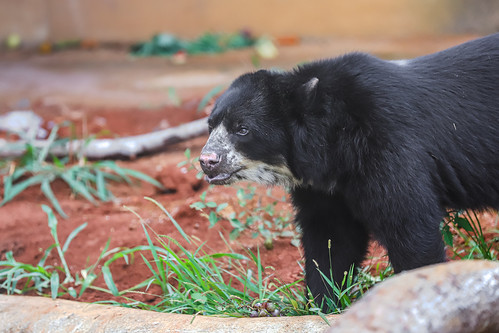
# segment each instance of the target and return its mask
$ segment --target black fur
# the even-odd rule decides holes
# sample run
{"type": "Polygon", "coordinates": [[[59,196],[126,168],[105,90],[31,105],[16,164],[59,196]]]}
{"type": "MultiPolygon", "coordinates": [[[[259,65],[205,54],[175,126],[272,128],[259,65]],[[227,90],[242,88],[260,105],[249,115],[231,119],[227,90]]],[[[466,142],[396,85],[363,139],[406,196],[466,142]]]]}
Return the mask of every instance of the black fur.
{"type": "MultiPolygon", "coordinates": [[[[293,175],[295,184],[290,191],[296,211],[296,220],[302,228],[306,262],[307,283],[314,295],[319,296],[330,292],[321,281],[313,259],[325,273],[329,271],[328,238],[332,241],[332,269],[334,278],[339,282],[352,264],[359,264],[365,256],[369,235],[373,235],[387,249],[392,264],[396,272],[445,261],[444,247],[438,227],[447,208],[470,209],[499,208],[499,33],[429,55],[409,60],[406,64],[381,60],[368,54],[354,53],[333,59],[310,63],[290,72],[259,71],[239,77],[218,101],[209,121],[212,128],[222,124],[226,127],[233,146],[249,160],[275,165],[284,162],[293,175]],[[235,134],[242,124],[249,129],[249,134],[242,136],[235,134]]],[[[212,173],[220,172],[215,167],[212,173]]]]}

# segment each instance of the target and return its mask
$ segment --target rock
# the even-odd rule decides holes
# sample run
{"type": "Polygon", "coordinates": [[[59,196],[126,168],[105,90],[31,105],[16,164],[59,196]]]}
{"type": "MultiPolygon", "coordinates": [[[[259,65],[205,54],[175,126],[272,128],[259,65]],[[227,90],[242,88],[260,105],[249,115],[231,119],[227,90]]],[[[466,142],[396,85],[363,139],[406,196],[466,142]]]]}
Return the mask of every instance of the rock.
{"type": "MultiPolygon", "coordinates": [[[[10,296],[0,295],[0,332],[42,332],[61,333],[72,332],[79,333],[87,332],[126,333],[145,332],[149,333],[162,332],[262,332],[322,332],[329,326],[318,316],[259,318],[226,318],[160,313],[156,312],[63,300],[53,300],[41,297],[17,296],[10,296]]],[[[328,316],[329,322],[333,321],[336,317],[328,316]]]]}
{"type": "Polygon", "coordinates": [[[412,332],[439,333],[458,333],[499,332],[499,263],[490,261],[457,261],[431,266],[399,274],[374,287],[361,300],[340,316],[339,320],[326,332],[330,333],[340,333],[399,332],[408,333],[412,332]]]}
{"type": "Polygon", "coordinates": [[[47,133],[41,126],[43,123],[43,119],[32,111],[30,110],[15,110],[17,111],[12,111],[0,116],[0,131],[5,131],[13,133],[18,135],[23,138],[31,139],[36,138],[42,138],[46,137],[47,133]]]}

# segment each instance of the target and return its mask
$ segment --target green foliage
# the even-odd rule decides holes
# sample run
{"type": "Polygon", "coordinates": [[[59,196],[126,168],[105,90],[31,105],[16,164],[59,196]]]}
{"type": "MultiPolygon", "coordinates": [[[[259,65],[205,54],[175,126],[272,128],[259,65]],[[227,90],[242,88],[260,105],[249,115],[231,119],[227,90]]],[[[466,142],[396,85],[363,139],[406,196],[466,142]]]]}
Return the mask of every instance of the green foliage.
{"type": "MultiPolygon", "coordinates": [[[[322,282],[331,291],[331,295],[325,295],[322,304],[318,304],[322,309],[325,304],[328,313],[340,313],[351,305],[355,301],[363,296],[366,291],[377,283],[382,281],[393,274],[393,270],[389,264],[383,266],[386,268],[382,268],[380,260],[376,262],[376,267],[366,266],[361,269],[356,268],[352,266],[349,270],[344,272],[343,280],[339,281],[333,280],[332,270],[326,273],[322,272],[314,260],[320,275],[322,282]]],[[[335,262],[332,262],[332,252],[331,241],[328,241],[329,257],[329,261],[330,267],[334,267],[335,262]]],[[[319,310],[319,306],[315,310],[319,310]]]]}
{"type": "Polygon", "coordinates": [[[445,242],[452,250],[456,258],[463,259],[475,259],[498,260],[499,253],[493,248],[493,244],[497,243],[497,239],[493,239],[486,241],[482,227],[475,211],[451,211],[441,225],[441,231],[445,242]],[[461,239],[461,241],[455,242],[456,237],[461,239]]]}
{"type": "Polygon", "coordinates": [[[200,197],[200,201],[191,204],[191,208],[202,211],[204,216],[208,218],[211,228],[222,219],[226,218],[233,228],[230,233],[230,240],[237,239],[242,233],[247,231],[251,232],[251,237],[254,238],[261,236],[264,240],[264,244],[267,249],[273,248],[273,240],[278,237],[283,237],[292,238],[292,245],[299,246],[299,232],[297,232],[292,222],[292,216],[291,212],[276,211],[276,207],[279,203],[283,203],[287,200],[285,196],[278,198],[272,195],[272,189],[267,189],[264,195],[258,193],[256,187],[249,185],[246,187],[239,187],[236,192],[237,203],[232,204],[234,211],[227,216],[222,216],[221,213],[225,208],[231,205],[228,202],[218,203],[206,200],[207,192],[203,192],[200,197]]]}
{"type": "Polygon", "coordinates": [[[93,279],[92,275],[88,275],[84,278],[76,277],[76,279],[72,276],[65,258],[65,254],[71,242],[87,225],[87,222],[81,225],[72,231],[62,246],[59,240],[57,232],[57,220],[51,209],[43,204],[42,208],[48,217],[48,224],[50,231],[55,243],[45,250],[44,254],[39,262],[36,266],[29,264],[20,263],[15,260],[11,251],[5,253],[5,260],[0,261],[0,291],[4,290],[9,294],[24,294],[33,290],[40,294],[45,294],[46,290],[50,290],[50,295],[54,299],[62,295],[68,294],[76,299],[77,295],[74,285],[89,285],[93,279]],[[50,255],[53,249],[56,249],[61,266],[52,266],[46,264],[47,257],[50,255]],[[59,274],[64,275],[64,279],[61,283],[59,274]]]}
{"type": "Polygon", "coordinates": [[[197,172],[196,177],[197,179],[201,179],[203,177],[204,173],[198,168],[199,162],[199,157],[192,158],[191,155],[191,151],[188,147],[184,152],[184,155],[187,159],[177,164],[177,167],[181,168],[186,167],[187,171],[196,170],[197,172]]]}
{"type": "Polygon", "coordinates": [[[140,172],[130,169],[120,167],[114,161],[101,161],[91,164],[81,157],[75,165],[70,163],[70,156],[60,159],[55,156],[51,156],[51,162],[47,161],[51,148],[66,143],[67,139],[56,140],[57,127],[55,127],[49,137],[47,145],[42,148],[36,148],[28,143],[24,155],[17,161],[12,161],[10,169],[4,167],[3,174],[4,196],[0,207],[12,200],[30,186],[39,186],[45,197],[49,200],[53,207],[62,217],[67,218],[67,214],[63,210],[53,192],[51,184],[57,180],[61,180],[67,184],[75,194],[81,196],[96,205],[97,200],[108,201],[112,199],[113,195],[107,185],[109,181],[124,181],[132,185],[132,178],[147,182],[161,188],[161,184],[154,179],[140,172]]]}
{"type": "MultiPolygon", "coordinates": [[[[264,267],[259,250],[255,254],[248,250],[246,254],[235,253],[226,242],[230,251],[223,253],[209,253],[206,249],[206,244],[188,236],[163,206],[152,199],[148,199],[157,205],[167,216],[179,232],[183,240],[194,247],[194,251],[188,250],[179,240],[155,234],[136,213],[132,212],[140,219],[148,243],[131,248],[117,248],[109,250],[109,239],[95,263],[75,274],[70,271],[65,255],[72,241],[87,225],[86,223],[75,229],[62,244],[57,233],[57,219],[49,206],[42,206],[48,217],[48,223],[54,242],[45,252],[39,263],[35,266],[17,262],[10,251],[5,254],[5,260],[0,261],[0,291],[4,290],[9,294],[22,294],[32,291],[55,298],[68,294],[74,298],[79,298],[88,288],[123,298],[124,302],[110,301],[100,302],[163,312],[212,315],[240,316],[253,316],[257,309],[259,316],[301,315],[318,314],[325,318],[320,309],[306,293],[303,288],[303,278],[285,285],[267,273],[272,267],[264,267]],[[119,290],[112,276],[111,265],[119,260],[124,260],[127,265],[133,263],[136,256],[140,257],[150,271],[150,277],[132,287],[125,290],[119,290]],[[147,293],[153,284],[158,286],[162,292],[157,297],[161,299],[157,304],[144,303],[133,300],[133,293],[147,293]],[[55,248],[61,266],[46,265],[47,258],[55,248]],[[99,275],[103,276],[106,288],[95,286],[94,283],[99,275]]],[[[333,290],[340,302],[336,303],[326,299],[333,312],[340,312],[362,293],[368,283],[362,284],[353,278],[352,268],[338,286],[330,278],[324,277],[324,281],[334,286],[333,290]]]]}
{"type": "Polygon", "coordinates": [[[179,52],[184,52],[191,55],[200,54],[214,54],[224,52],[233,49],[238,49],[252,46],[255,42],[253,38],[244,32],[232,34],[206,33],[193,40],[183,40],[171,34],[165,33],[156,34],[148,41],[140,43],[132,46],[131,53],[136,56],[171,56],[179,52]]]}
{"type": "Polygon", "coordinates": [[[173,87],[169,87],[167,92],[169,101],[176,107],[178,107],[182,105],[182,101],[175,88],[173,87]]]}
{"type": "MultiPolygon", "coordinates": [[[[212,315],[241,316],[250,316],[257,303],[272,303],[269,309],[279,309],[279,314],[292,315],[313,314],[311,301],[305,296],[301,287],[302,279],[290,284],[283,284],[267,275],[258,251],[256,255],[249,251],[245,255],[233,252],[209,254],[204,243],[200,243],[185,234],[180,226],[157,201],[150,199],[163,211],[181,234],[184,241],[196,246],[194,251],[190,251],[177,240],[169,236],[158,235],[148,228],[139,215],[135,214],[141,221],[148,242],[147,246],[142,246],[117,252],[103,264],[103,272],[107,289],[93,287],[116,296],[121,296],[130,301],[129,306],[163,312],[212,315]],[[109,266],[117,260],[138,252],[151,273],[151,277],[131,288],[119,291],[114,283],[109,266]],[[127,296],[146,288],[146,293],[152,284],[161,288],[160,303],[153,305],[134,301],[127,296]],[[149,233],[155,234],[156,245],[149,233]],[[179,253],[173,251],[173,247],[179,249],[179,253]],[[252,268],[256,266],[256,274],[252,268]]],[[[114,301],[104,303],[123,305],[114,301]]]]}
{"type": "Polygon", "coordinates": [[[204,95],[199,104],[197,110],[199,112],[203,110],[213,98],[221,92],[224,88],[224,86],[220,85],[213,87],[208,93],[207,93],[204,95]]]}

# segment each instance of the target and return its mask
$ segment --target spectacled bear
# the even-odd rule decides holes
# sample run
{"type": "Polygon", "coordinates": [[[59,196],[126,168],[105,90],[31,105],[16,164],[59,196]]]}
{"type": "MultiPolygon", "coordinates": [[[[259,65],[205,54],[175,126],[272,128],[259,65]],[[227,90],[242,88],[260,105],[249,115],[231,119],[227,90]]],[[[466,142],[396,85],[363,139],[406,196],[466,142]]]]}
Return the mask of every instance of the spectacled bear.
{"type": "Polygon", "coordinates": [[[445,261],[444,247],[439,227],[447,209],[472,209],[499,208],[499,34],[493,34],[437,53],[407,60],[386,61],[364,53],[351,53],[336,58],[309,63],[287,72],[261,70],[238,77],[217,101],[208,121],[210,136],[201,153],[200,164],[210,184],[228,184],[244,180],[288,187],[296,213],[295,219],[301,228],[306,264],[306,280],[312,294],[320,299],[331,292],[322,281],[316,266],[328,276],[331,268],[334,281],[341,281],[345,271],[363,260],[371,235],[386,248],[394,271],[398,272],[445,261]],[[328,239],[333,245],[328,251],[328,239]]]}

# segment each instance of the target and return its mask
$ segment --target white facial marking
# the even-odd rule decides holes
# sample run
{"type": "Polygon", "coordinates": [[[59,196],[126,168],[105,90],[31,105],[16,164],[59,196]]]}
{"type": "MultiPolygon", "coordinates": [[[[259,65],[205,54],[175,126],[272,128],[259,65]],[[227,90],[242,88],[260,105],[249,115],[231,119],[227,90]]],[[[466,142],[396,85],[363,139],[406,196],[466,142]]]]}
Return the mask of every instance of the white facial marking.
{"type": "Polygon", "coordinates": [[[245,160],[244,168],[236,174],[242,180],[246,180],[269,186],[281,186],[291,188],[301,184],[301,181],[295,178],[284,162],[280,165],[270,165],[259,161],[249,160],[245,160]]]}
{"type": "Polygon", "coordinates": [[[212,147],[218,151],[222,152],[222,160],[226,158],[225,162],[231,165],[239,165],[242,159],[242,155],[237,152],[233,144],[229,138],[229,134],[226,128],[221,124],[212,131],[206,144],[206,147],[212,147]]]}
{"type": "Polygon", "coordinates": [[[241,152],[237,151],[234,145],[229,138],[229,134],[226,128],[222,124],[213,129],[205,146],[206,153],[215,152],[221,156],[221,163],[225,163],[230,166],[232,170],[237,170],[232,176],[230,183],[237,181],[251,181],[269,186],[277,185],[291,188],[298,185],[302,182],[295,178],[287,166],[284,160],[278,165],[272,165],[256,160],[252,160],[244,156],[241,152]]]}

